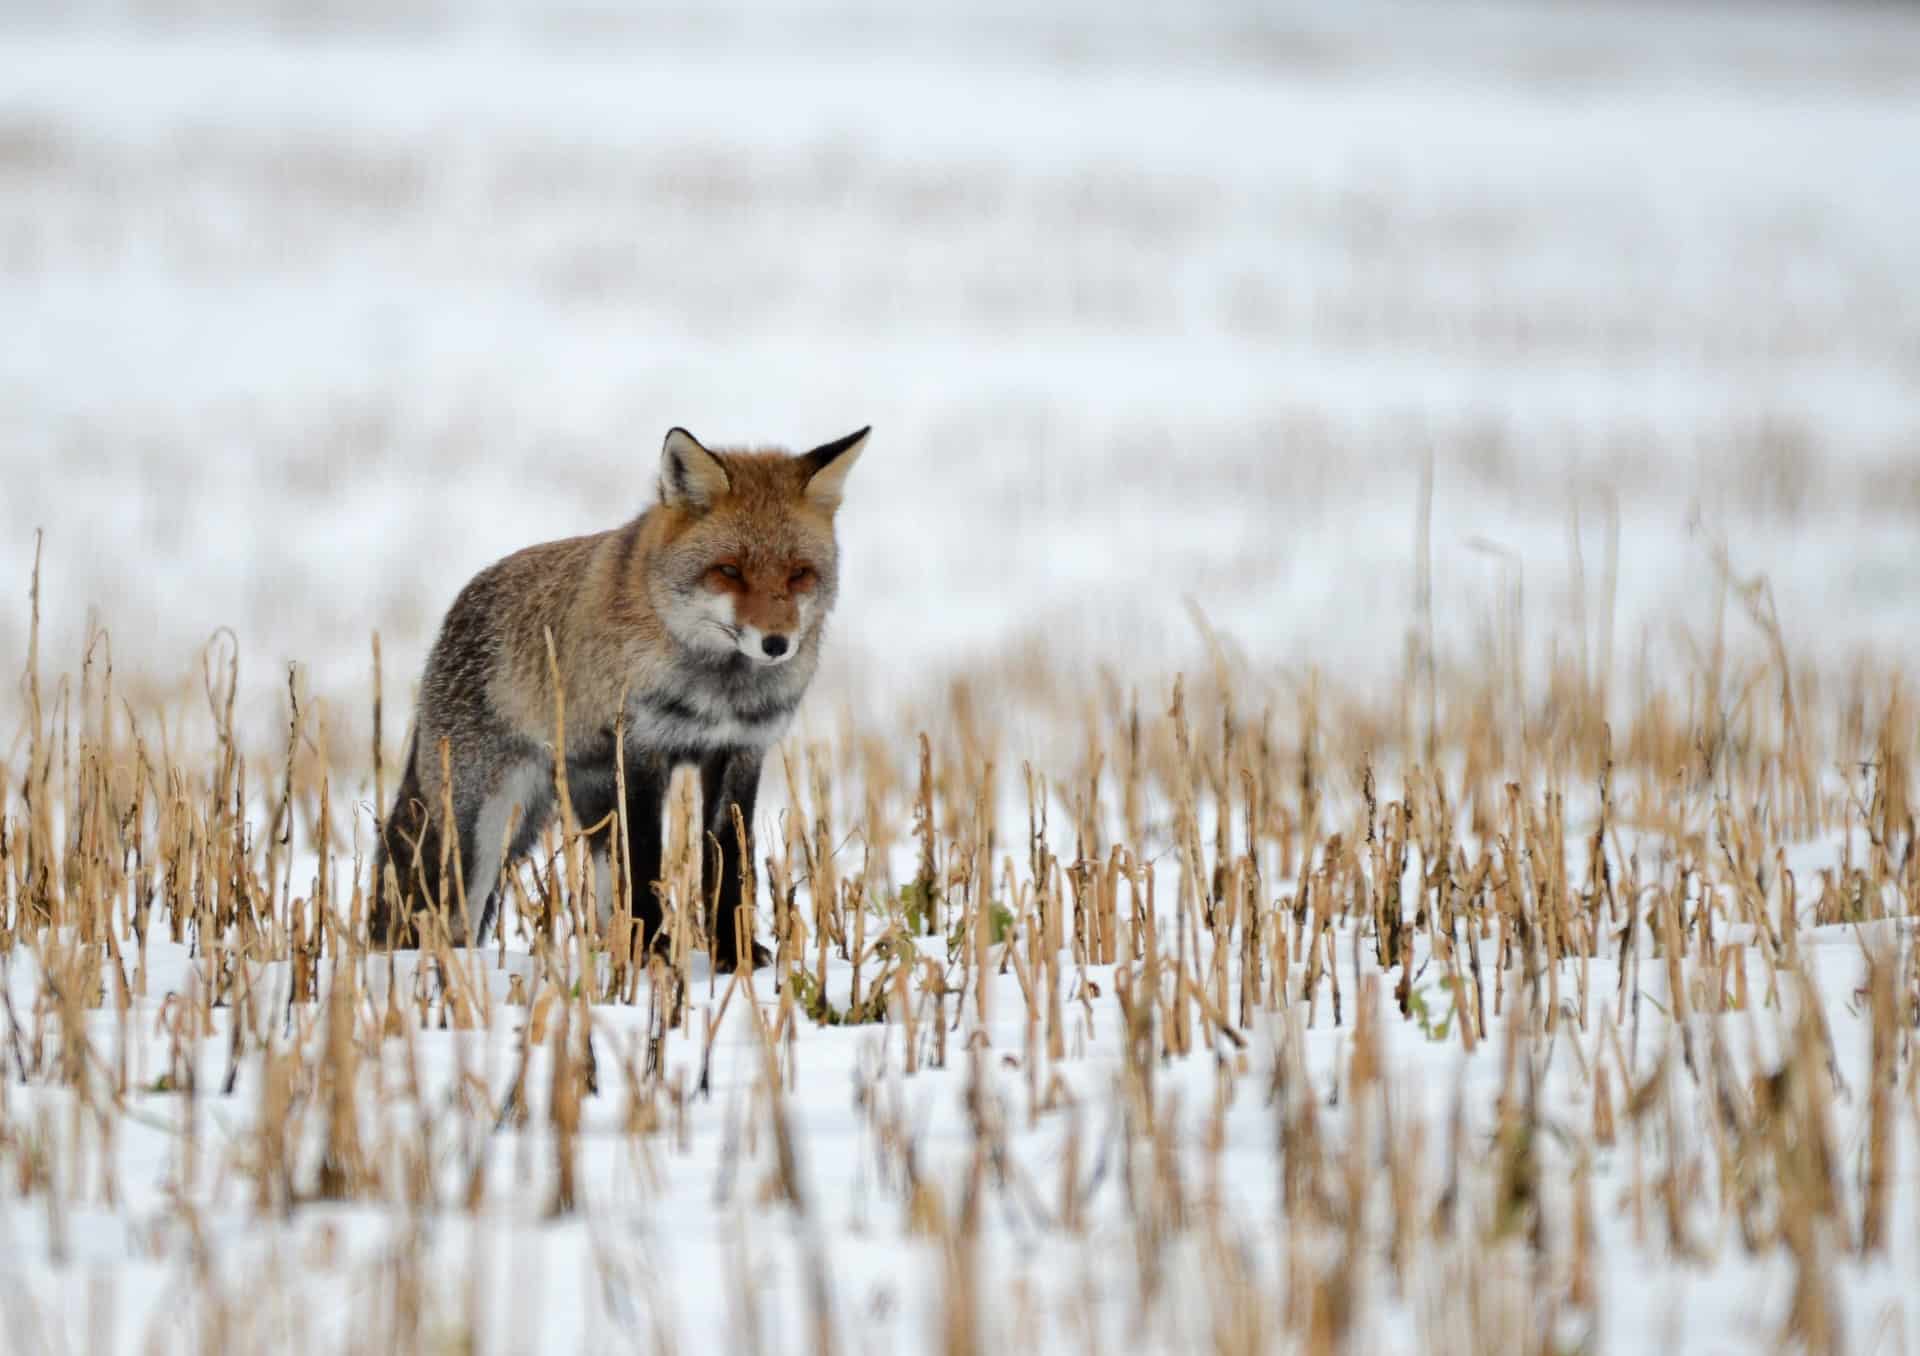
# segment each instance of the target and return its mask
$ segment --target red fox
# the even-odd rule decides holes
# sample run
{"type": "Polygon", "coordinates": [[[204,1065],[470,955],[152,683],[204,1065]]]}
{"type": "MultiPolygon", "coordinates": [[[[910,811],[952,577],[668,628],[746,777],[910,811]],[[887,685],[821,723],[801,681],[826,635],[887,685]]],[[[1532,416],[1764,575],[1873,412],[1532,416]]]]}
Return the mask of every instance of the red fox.
{"type": "MultiPolygon", "coordinates": [[[[869,428],[806,452],[710,450],[678,427],[663,442],[657,503],[620,529],[526,548],[479,573],[456,597],[428,658],[406,767],[392,812],[380,826],[370,931],[377,943],[404,941],[415,913],[444,901],[456,916],[456,882],[440,873],[456,850],[468,915],[450,919],[456,940],[480,942],[498,903],[502,841],[514,823],[507,864],[529,852],[554,815],[554,695],[545,636],[550,628],[565,702],[567,790],[580,825],[607,821],[616,800],[615,728],[624,729],[625,802],[634,910],[647,944],[659,937],[663,912],[653,886],[660,876],[663,802],[675,766],[699,766],[705,827],[721,844],[721,886],[709,939],[715,969],[767,963],[750,930],[740,931],[740,850],[732,809],[751,827],[763,757],[786,728],[817,667],[824,627],[838,591],[838,549],[833,525],[846,480],[867,441],[869,428]],[[404,913],[390,917],[388,866],[404,913]],[[448,799],[456,841],[442,843],[448,799]],[[442,744],[452,775],[443,785],[442,744]]],[[[610,827],[591,837],[603,909],[610,899],[610,827]]]]}

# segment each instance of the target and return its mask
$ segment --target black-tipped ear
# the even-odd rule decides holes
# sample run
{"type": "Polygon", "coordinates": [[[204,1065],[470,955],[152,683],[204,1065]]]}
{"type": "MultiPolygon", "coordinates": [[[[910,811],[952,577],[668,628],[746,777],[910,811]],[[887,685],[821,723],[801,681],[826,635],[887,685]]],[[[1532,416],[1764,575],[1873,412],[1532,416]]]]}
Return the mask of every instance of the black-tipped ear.
{"type": "Polygon", "coordinates": [[[676,427],[666,435],[662,452],[659,493],[661,502],[667,506],[692,511],[702,511],[731,489],[730,480],[723,464],[684,428],[676,427]]]}
{"type": "Polygon", "coordinates": [[[822,445],[803,455],[803,459],[812,468],[804,490],[807,498],[831,512],[837,508],[842,500],[845,480],[863,450],[871,430],[869,426],[841,439],[822,445]]]}

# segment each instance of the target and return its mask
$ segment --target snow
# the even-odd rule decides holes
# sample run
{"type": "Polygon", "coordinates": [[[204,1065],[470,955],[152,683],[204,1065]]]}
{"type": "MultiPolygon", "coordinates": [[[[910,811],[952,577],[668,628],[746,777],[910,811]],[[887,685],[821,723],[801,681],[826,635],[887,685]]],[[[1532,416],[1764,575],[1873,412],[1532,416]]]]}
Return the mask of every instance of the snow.
{"type": "Polygon", "coordinates": [[[1475,537],[1518,553],[1541,624],[1564,620],[1567,514],[1620,499],[1622,627],[1701,626],[1711,582],[1701,542],[1724,534],[1743,569],[1772,571],[1789,634],[1839,648],[1909,644],[1908,527],[1915,504],[1914,338],[1920,331],[1915,28],[1896,14],[1639,17],[1490,7],[1455,21],[1414,11],[1248,14],[1226,6],[1185,22],[1086,5],[1043,20],[920,6],[891,20],[831,6],[775,16],[488,13],[383,26],[350,7],[312,32],[270,22],[142,22],[107,13],[14,30],[0,49],[0,125],[6,132],[0,393],[13,489],[0,528],[23,575],[33,528],[48,529],[47,611],[68,654],[94,605],[130,663],[176,672],[218,626],[239,624],[249,671],[306,663],[319,691],[364,700],[366,635],[380,628],[394,674],[415,672],[442,606],[477,568],[527,540],[607,527],[646,502],[660,434],[680,422],[713,441],[819,441],[871,421],[879,432],[851,499],[841,672],[881,670],[887,691],[952,654],[994,656],[1035,628],[1124,662],[1111,637],[1169,632],[1189,644],[1188,592],[1262,661],[1391,679],[1406,628],[1417,468],[1434,457],[1436,602],[1442,620],[1475,616],[1492,600],[1475,537]]]}
{"type": "MultiPolygon", "coordinates": [[[[1172,670],[1205,666],[1196,606],[1266,694],[1291,695],[1313,670],[1340,691],[1386,693],[1407,663],[1422,471],[1432,459],[1434,608],[1443,670],[1492,668],[1495,636],[1597,638],[1610,513],[1618,518],[1615,680],[1673,684],[1716,625],[1715,542],[1772,585],[1790,650],[1835,667],[1862,652],[1898,668],[1920,658],[1920,19],[1896,9],[1563,6],[891,5],[596,7],[189,3],[8,13],[0,28],[0,564],[0,662],[24,656],[34,530],[43,529],[47,662],[77,668],[90,612],[108,629],[122,689],[158,699],[188,674],[182,738],[199,737],[199,654],[219,627],[236,630],[251,727],[272,741],[291,662],[342,741],[364,747],[371,632],[380,632],[391,742],[443,607],[478,568],[527,542],[613,526],[648,501],[661,434],[680,423],[709,441],[809,443],[876,426],[843,512],[844,581],[829,660],[802,729],[900,731],[971,677],[1013,749],[1076,747],[1079,720],[996,677],[1032,652],[1055,674],[1110,672],[1159,700],[1172,670]]],[[[736,996],[716,1040],[711,1095],[686,1102],[687,1136],[628,1137],[624,1064],[646,1008],[594,1008],[601,1091],[585,1109],[580,1213],[552,1222],[544,1052],[529,1061],[530,1129],[467,1141],[456,1117],[439,1128],[435,1177],[448,1191],[482,1153],[488,1206],[479,1216],[338,1203],[256,1213],[245,1168],[263,1085],[257,1056],[228,1073],[231,1009],[195,1045],[199,1157],[188,1182],[179,1091],[141,1093],[107,1145],[65,1089],[0,1078],[0,1135],[45,1142],[77,1205],[0,1191],[0,1317],[23,1349],[382,1349],[386,1290],[422,1277],[431,1338],[478,1332],[487,1350],[809,1346],[809,1264],[826,1259],[835,1327],[849,1351],[934,1349],[946,1258],[910,1228],[870,1108],[895,1107],[948,1211],[958,1209],[971,1151],[964,1038],[909,1078],[900,1028],[806,1028],[790,1069],[810,1214],[764,1206],[771,1161],[756,1023],[736,996]]],[[[1014,977],[996,982],[980,1075],[1009,1126],[1010,1176],[981,1236],[986,1340],[1047,1349],[1199,1346],[1198,1302],[1137,1322],[1133,1225],[1109,1161],[1123,1052],[1111,970],[1088,968],[1102,1002],[1066,1005],[1070,1059],[1035,1056],[1014,977]],[[1089,1218],[1079,1234],[1056,1221],[1074,1136],[1089,1218]],[[1063,1079],[1078,1110],[1033,1114],[1030,1077],[1063,1079]]],[[[1601,1351],[1769,1347],[1783,1323],[1793,1269],[1717,1235],[1688,1263],[1641,1239],[1620,1203],[1632,1170],[1627,1136],[1594,1160],[1601,1351]]],[[[1277,1109],[1254,1094],[1291,1042],[1323,1102],[1344,1086],[1358,991],[1347,988],[1345,1022],[1269,1015],[1252,1031],[1218,1159],[1200,1154],[1220,1081],[1212,1051],[1164,1065],[1196,1186],[1212,1164],[1252,1274],[1278,1278],[1290,1254],[1275,1221],[1277,1109]]],[[[1382,1001],[1387,1076],[1438,1177],[1454,1102],[1490,1142],[1500,1061],[1429,1037],[1382,1001]]],[[[427,1105],[450,1105],[470,1072],[497,1106],[513,1082],[525,1016],[496,973],[485,1031],[421,1031],[413,1045],[427,1105]]],[[[1850,1100],[1833,1110],[1852,1182],[1866,1115],[1860,932],[1807,933],[1850,1100]]],[[[1392,1295],[1377,1261],[1362,1268],[1358,1351],[1448,1347],[1462,1302],[1439,1268],[1500,1265],[1496,1246],[1422,1273],[1435,1293],[1392,1295]]],[[[1834,1267],[1855,1349],[1919,1325],[1920,1215],[1898,1213],[1889,1261],[1834,1267]]],[[[185,947],[153,941],[147,992],[123,1028],[103,1009],[90,1030],[143,1088],[169,1071],[163,1000],[196,982],[185,947]]],[[[1542,1057],[1548,1119],[1589,1126],[1586,1030],[1542,1057]]],[[[1772,1067],[1785,1014],[1709,1016],[1743,1074],[1772,1067]]],[[[1188,1237],[1167,1254],[1173,1294],[1199,1295],[1221,1263],[1188,1237]]],[[[1804,905],[1843,847],[1828,836],[1792,848],[1804,905]]],[[[43,980],[16,949],[4,985],[24,1014],[43,980]]],[[[673,1038],[668,1083],[698,1079],[697,1036],[673,1038]]],[[[1617,956],[1591,969],[1596,1024],[1615,1001],[1617,956]]],[[[1656,1069],[1666,1023],[1649,1012],[1633,1075],[1656,1069]]],[[[1911,1203],[1916,1121],[1900,1116],[1896,1164],[1911,1203]]],[[[324,1003],[281,1030],[289,1046],[320,1040],[324,1003]]],[[[285,1013],[284,971],[259,976],[263,1010],[285,1013]]],[[[1636,981],[1648,1005],[1667,1000],[1659,964],[1636,981]]],[[[1733,612],[1735,647],[1763,643],[1733,612]]]]}

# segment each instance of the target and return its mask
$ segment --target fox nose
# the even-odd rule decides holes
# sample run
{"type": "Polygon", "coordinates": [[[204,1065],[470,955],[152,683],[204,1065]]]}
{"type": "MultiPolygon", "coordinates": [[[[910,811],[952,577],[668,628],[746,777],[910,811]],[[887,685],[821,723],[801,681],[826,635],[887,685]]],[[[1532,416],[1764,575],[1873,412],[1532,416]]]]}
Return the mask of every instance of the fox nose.
{"type": "Polygon", "coordinates": [[[762,645],[763,652],[769,657],[779,657],[785,654],[789,648],[789,641],[784,635],[768,635],[763,638],[762,645]]]}

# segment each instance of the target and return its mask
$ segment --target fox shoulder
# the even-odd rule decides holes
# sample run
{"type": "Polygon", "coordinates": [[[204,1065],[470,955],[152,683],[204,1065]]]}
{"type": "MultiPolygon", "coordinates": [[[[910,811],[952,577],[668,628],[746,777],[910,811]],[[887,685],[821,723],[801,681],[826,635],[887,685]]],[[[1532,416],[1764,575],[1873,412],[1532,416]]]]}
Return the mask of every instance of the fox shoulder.
{"type": "Polygon", "coordinates": [[[453,712],[472,706],[476,717],[488,707],[503,681],[538,692],[546,687],[546,636],[550,627],[562,643],[600,539],[581,537],[531,546],[514,553],[483,569],[460,591],[445,618],[431,655],[422,696],[423,709],[453,712]]]}

